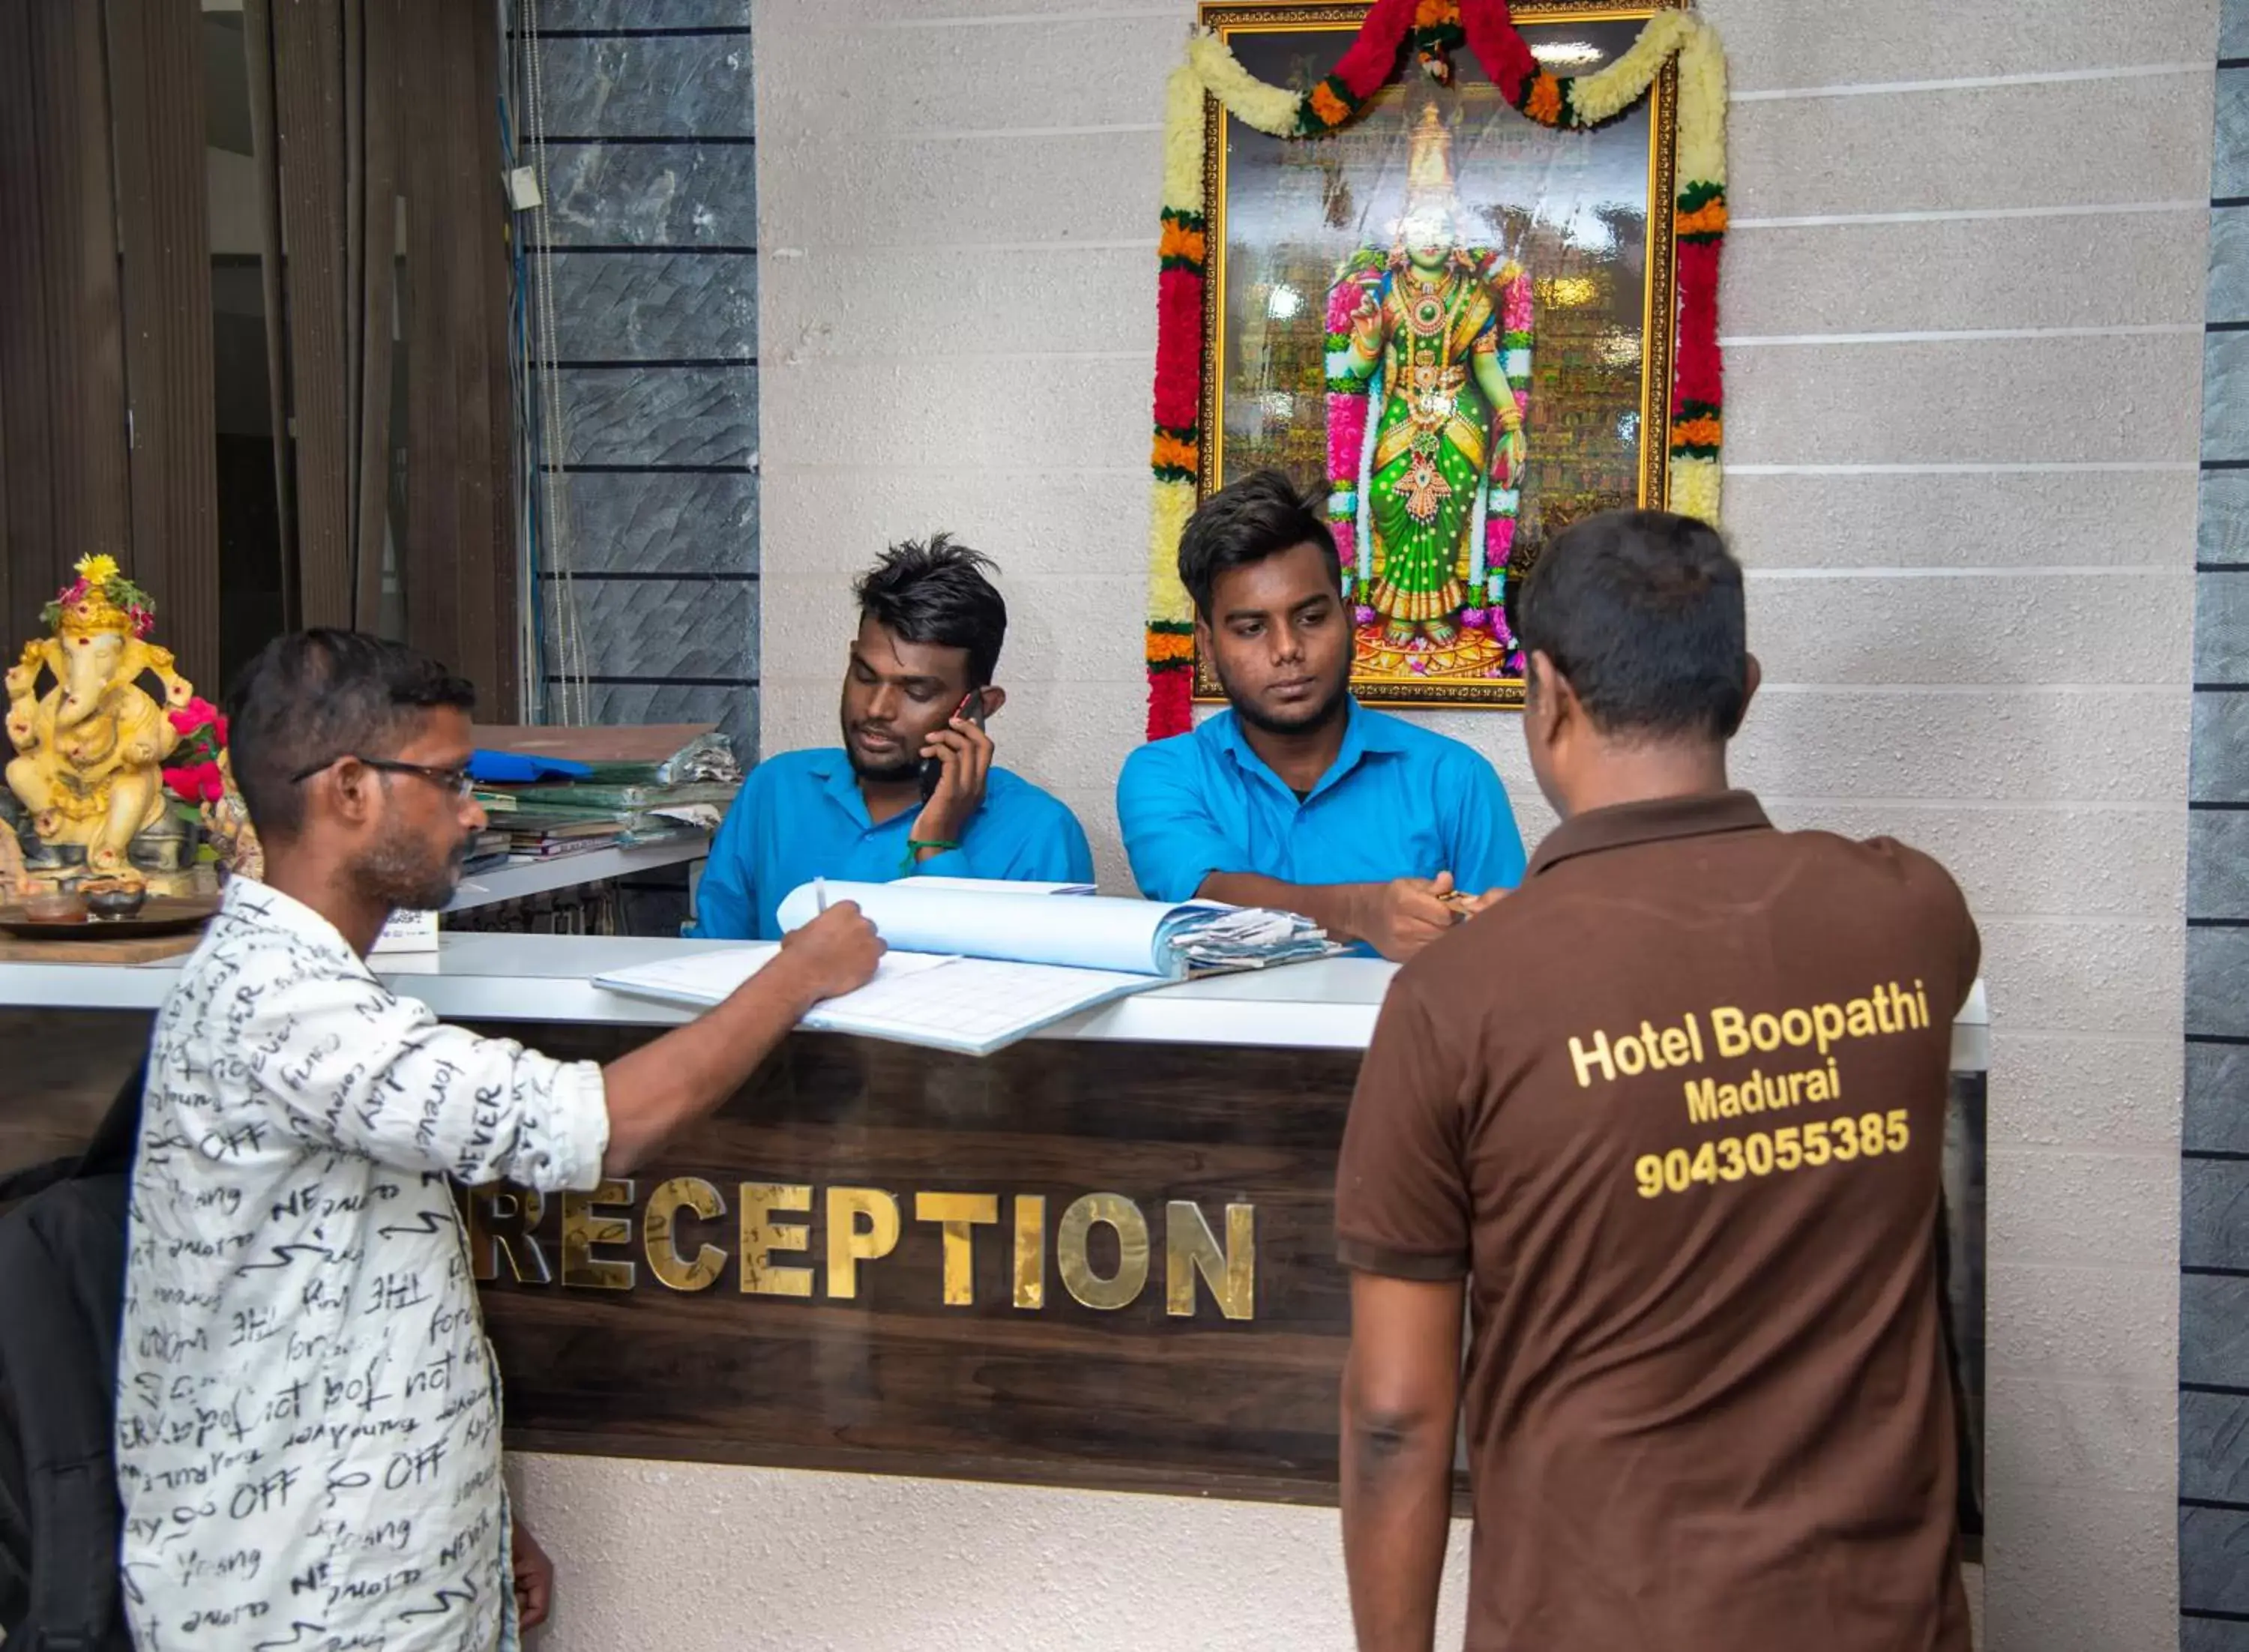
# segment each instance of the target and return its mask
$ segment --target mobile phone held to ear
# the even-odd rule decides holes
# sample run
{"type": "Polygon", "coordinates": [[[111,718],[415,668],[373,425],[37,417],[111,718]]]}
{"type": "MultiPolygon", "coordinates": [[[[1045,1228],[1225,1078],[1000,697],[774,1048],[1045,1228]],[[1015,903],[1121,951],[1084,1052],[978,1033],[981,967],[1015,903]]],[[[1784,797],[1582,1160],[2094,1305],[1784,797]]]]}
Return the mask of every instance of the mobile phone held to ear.
{"type": "MultiPolygon", "coordinates": [[[[921,800],[925,805],[932,798],[942,779],[943,765],[940,757],[931,757],[923,759],[920,766],[919,788],[921,800]]],[[[971,719],[980,728],[984,726],[983,697],[980,690],[972,689],[966,696],[946,723],[966,717],[971,719]]]]}

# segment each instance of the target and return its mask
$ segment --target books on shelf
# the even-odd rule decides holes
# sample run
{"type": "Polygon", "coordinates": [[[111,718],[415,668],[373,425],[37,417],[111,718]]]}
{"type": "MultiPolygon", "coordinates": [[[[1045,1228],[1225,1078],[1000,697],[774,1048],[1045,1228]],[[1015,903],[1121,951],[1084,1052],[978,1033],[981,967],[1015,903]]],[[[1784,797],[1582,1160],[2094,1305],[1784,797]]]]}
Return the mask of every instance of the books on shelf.
{"type": "Polygon", "coordinates": [[[706,725],[674,725],[657,728],[602,727],[478,728],[471,771],[478,780],[476,796],[514,856],[541,860],[595,849],[672,841],[709,833],[739,791],[742,772],[726,737],[706,725]]]}

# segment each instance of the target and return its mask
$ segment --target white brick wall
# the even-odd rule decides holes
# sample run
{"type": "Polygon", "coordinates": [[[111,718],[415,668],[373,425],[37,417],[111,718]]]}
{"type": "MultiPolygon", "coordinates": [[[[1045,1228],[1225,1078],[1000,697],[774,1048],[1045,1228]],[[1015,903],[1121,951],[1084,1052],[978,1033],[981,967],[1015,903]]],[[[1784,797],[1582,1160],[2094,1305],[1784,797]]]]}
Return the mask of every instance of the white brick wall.
{"type": "MultiPolygon", "coordinates": [[[[1934,848],[1963,876],[1985,928],[1991,1004],[1989,1644],[2003,1652],[2129,1652],[2173,1645],[2177,1176],[2186,730],[2202,281],[2215,17],[2212,0],[1709,1],[1734,65],[1733,208],[1723,326],[1730,338],[1729,526],[1752,574],[1752,637],[1773,682],[1742,737],[1738,769],[1788,822],[1895,833],[1934,848]]],[[[1143,720],[1138,653],[1159,92],[1193,10],[1186,0],[762,0],[758,8],[765,561],[764,712],[767,750],[830,739],[852,573],[887,539],[946,525],[1001,559],[1015,620],[1002,675],[1016,694],[996,729],[1005,757],[1074,805],[1121,883],[1110,785],[1143,720]]],[[[1238,1526],[1258,1588],[1332,1600],[1332,1547],[1266,1551],[1238,1526]]],[[[1431,720],[1493,754],[1531,832],[1545,828],[1508,716],[1452,714],[1431,720]]]]}

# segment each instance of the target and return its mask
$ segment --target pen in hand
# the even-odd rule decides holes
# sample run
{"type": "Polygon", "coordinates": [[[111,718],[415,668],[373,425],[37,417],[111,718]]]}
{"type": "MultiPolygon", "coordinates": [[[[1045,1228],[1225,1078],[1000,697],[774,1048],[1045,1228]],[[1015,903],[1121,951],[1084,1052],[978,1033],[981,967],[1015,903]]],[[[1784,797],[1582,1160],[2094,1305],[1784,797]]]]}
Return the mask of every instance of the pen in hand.
{"type": "Polygon", "coordinates": [[[825,888],[824,877],[815,877],[815,887],[816,914],[824,914],[828,908],[828,902],[825,888]]]}

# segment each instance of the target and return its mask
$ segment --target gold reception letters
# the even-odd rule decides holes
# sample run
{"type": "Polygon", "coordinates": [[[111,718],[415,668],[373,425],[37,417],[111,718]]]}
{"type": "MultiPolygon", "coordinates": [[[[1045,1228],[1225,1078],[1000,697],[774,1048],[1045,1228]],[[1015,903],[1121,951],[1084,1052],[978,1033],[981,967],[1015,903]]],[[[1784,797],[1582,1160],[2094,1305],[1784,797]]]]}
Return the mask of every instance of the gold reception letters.
{"type": "Polygon", "coordinates": [[[595,1246],[629,1244],[632,1232],[630,1221],[614,1212],[629,1207],[634,1198],[634,1184],[630,1181],[604,1180],[590,1193],[565,1192],[562,1196],[562,1281],[565,1286],[629,1291],[636,1284],[636,1268],[633,1261],[595,1258],[595,1246]]]}
{"type": "MultiPolygon", "coordinates": [[[[849,1301],[862,1297],[868,1270],[883,1266],[901,1244],[909,1202],[913,1223],[938,1229],[939,1262],[932,1293],[947,1308],[975,1306],[979,1229],[1006,1230],[986,1241],[1008,1246],[1005,1282],[1015,1310],[1044,1310],[1049,1251],[1069,1298],[1090,1310],[1118,1312],[1144,1297],[1152,1265],[1150,1207],[1118,1192],[1091,1192],[1066,1202],[1050,1230],[1046,1195],[925,1190],[907,1196],[874,1187],[742,1182],[734,1197],[739,1288],[745,1294],[803,1299],[849,1301]],[[819,1211],[821,1266],[810,1265],[816,1242],[809,1217],[819,1211]]],[[[705,1292],[722,1279],[730,1253],[695,1225],[720,1223],[730,1214],[727,1194],[704,1176],[681,1176],[655,1183],[643,1202],[634,1179],[607,1180],[591,1192],[560,1196],[560,1285],[566,1289],[631,1291],[639,1284],[639,1265],[629,1252],[636,1234],[651,1277],[666,1291],[705,1292]]],[[[1222,1207],[1222,1240],[1209,1215],[1193,1200],[1169,1199],[1160,1203],[1164,1237],[1163,1301],[1167,1317],[1193,1318],[1199,1305],[1198,1278],[1223,1320],[1248,1320],[1255,1317],[1255,1208],[1243,1202],[1222,1207]]],[[[516,1285],[548,1287],[557,1281],[540,1232],[548,1203],[536,1193],[503,1183],[468,1190],[466,1219],[472,1271],[480,1282],[500,1278],[502,1260],[516,1285]]]]}
{"type": "Polygon", "coordinates": [[[1065,1286],[1072,1297],[1088,1307],[1112,1311],[1130,1305],[1144,1288],[1149,1270],[1148,1231],[1145,1221],[1136,1203],[1117,1194],[1096,1193],[1077,1199],[1063,1212],[1056,1233],[1057,1263],[1065,1286]],[[1105,1279],[1095,1272],[1089,1254],[1091,1229],[1097,1224],[1111,1229],[1117,1236],[1118,1262],[1114,1273],[1105,1279]]]}
{"type": "Polygon", "coordinates": [[[643,1218],[643,1244],[650,1268],[662,1285],[682,1292],[703,1290],[716,1281],[725,1268],[726,1252],[717,1245],[703,1243],[691,1261],[679,1243],[679,1224],[683,1213],[708,1221],[724,1217],[728,1209],[724,1196],[713,1184],[700,1177],[673,1178],[658,1185],[650,1196],[643,1218]]]}
{"type": "Polygon", "coordinates": [[[940,1224],[943,1238],[943,1300],[946,1306],[966,1306],[973,1303],[973,1227],[998,1223],[998,1198],[994,1194],[922,1193],[915,1196],[916,1220],[940,1224]]]}
{"type": "Polygon", "coordinates": [[[896,1248],[902,1231],[898,1200],[881,1189],[831,1186],[827,1191],[826,1217],[828,1259],[827,1295],[831,1299],[850,1299],[857,1296],[857,1264],[881,1258],[896,1248]]]}
{"type": "Polygon", "coordinates": [[[774,1224],[768,1219],[773,1211],[808,1212],[812,1208],[812,1188],[807,1184],[744,1183],[740,1187],[741,1219],[740,1239],[741,1288],[744,1292],[807,1299],[813,1295],[814,1272],[810,1268],[775,1265],[769,1258],[774,1251],[805,1251],[810,1248],[810,1229],[804,1224],[774,1224]]]}

